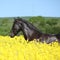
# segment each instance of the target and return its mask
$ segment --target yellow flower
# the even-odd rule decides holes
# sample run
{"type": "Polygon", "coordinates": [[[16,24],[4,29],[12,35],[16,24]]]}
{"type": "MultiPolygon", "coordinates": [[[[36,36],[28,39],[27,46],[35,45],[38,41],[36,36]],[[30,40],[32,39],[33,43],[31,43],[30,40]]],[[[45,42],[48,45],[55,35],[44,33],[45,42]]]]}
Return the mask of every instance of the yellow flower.
{"type": "Polygon", "coordinates": [[[13,38],[8,37],[10,36],[0,36],[0,60],[60,60],[60,46],[57,42],[51,43],[53,44],[49,44],[37,42],[36,43],[35,39],[32,41],[28,43],[27,42],[24,38],[22,34],[21,36],[16,36],[13,38]]]}

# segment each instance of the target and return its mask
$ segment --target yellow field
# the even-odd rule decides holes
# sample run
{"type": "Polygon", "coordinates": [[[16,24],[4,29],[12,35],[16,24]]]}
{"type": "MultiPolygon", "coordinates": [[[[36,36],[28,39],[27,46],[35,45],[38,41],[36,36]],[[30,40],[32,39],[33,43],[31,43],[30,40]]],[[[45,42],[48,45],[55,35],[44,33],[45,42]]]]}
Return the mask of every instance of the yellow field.
{"type": "Polygon", "coordinates": [[[39,42],[33,41],[32,41],[28,43],[28,41],[24,40],[23,36],[21,36],[17,37],[17,36],[13,38],[11,38],[8,36],[0,36],[0,60],[60,60],[60,46],[57,42],[50,44],[44,44],[46,43],[43,44],[39,42]]]}

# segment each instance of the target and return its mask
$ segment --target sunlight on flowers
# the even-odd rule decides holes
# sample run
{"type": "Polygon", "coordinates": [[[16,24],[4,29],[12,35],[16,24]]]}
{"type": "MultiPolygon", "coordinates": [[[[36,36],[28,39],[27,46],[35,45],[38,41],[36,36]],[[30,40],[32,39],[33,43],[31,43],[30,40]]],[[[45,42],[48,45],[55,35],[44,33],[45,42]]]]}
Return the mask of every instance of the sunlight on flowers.
{"type": "Polygon", "coordinates": [[[30,42],[26,41],[23,36],[23,35],[19,36],[16,36],[13,38],[8,37],[10,36],[0,36],[0,60],[60,60],[60,44],[57,42],[52,43],[48,44],[39,42],[37,42],[34,40],[30,42]]]}

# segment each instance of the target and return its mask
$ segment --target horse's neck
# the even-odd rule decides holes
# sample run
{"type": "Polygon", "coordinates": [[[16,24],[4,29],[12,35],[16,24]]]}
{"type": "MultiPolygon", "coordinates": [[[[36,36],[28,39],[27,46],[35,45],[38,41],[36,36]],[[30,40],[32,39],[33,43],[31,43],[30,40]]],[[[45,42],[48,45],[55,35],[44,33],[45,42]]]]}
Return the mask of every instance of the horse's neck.
{"type": "Polygon", "coordinates": [[[29,28],[25,23],[24,25],[24,29],[23,30],[25,35],[27,36],[31,36],[33,32],[33,30],[29,28]]]}
{"type": "Polygon", "coordinates": [[[23,32],[25,39],[27,38],[28,39],[34,38],[35,36],[35,38],[41,36],[43,34],[38,31],[36,30],[38,29],[35,30],[31,28],[25,24],[24,23],[23,32]]]}

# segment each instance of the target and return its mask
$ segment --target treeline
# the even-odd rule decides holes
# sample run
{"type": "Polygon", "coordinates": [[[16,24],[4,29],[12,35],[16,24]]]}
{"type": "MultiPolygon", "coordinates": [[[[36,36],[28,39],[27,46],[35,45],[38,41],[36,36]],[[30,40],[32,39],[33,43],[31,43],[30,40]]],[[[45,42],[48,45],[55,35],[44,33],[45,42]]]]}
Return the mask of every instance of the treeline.
{"type": "Polygon", "coordinates": [[[33,26],[35,26],[40,30],[45,33],[55,34],[60,33],[60,18],[57,18],[53,17],[55,18],[51,17],[46,17],[38,16],[36,17],[32,17],[28,20],[33,24],[35,25],[33,26]]]}
{"type": "Polygon", "coordinates": [[[13,18],[0,18],[0,35],[9,35],[11,27],[12,27],[13,22],[13,18]]]}
{"type": "MultiPolygon", "coordinates": [[[[60,18],[53,17],[55,18],[51,17],[47,17],[38,16],[34,17],[20,17],[30,22],[40,30],[45,33],[55,34],[60,33],[60,18]]],[[[11,29],[14,19],[12,18],[0,18],[0,35],[9,35],[11,29]]]]}

